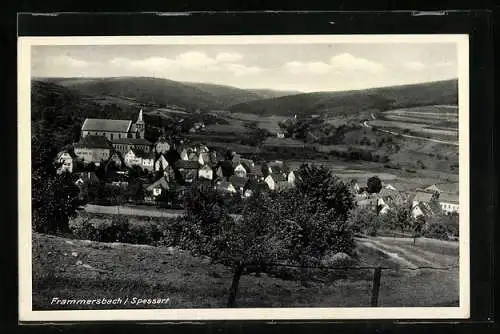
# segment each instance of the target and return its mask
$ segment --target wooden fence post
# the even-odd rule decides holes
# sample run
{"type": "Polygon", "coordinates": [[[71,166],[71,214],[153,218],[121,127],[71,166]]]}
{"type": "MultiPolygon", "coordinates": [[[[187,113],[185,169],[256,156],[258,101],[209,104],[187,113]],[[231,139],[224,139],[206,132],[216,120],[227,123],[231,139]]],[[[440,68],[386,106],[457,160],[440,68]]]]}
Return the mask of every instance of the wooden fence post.
{"type": "Polygon", "coordinates": [[[371,307],[377,307],[378,305],[378,300],[380,287],[381,271],[381,267],[377,267],[374,271],[371,301],[371,307]]]}

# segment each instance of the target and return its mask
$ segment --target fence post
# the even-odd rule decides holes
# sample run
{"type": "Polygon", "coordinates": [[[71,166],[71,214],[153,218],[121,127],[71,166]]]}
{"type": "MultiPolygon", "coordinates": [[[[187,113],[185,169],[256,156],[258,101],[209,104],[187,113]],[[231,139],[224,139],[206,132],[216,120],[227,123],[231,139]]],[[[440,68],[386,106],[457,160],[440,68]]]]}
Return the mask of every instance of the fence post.
{"type": "Polygon", "coordinates": [[[377,267],[374,271],[371,301],[371,307],[377,307],[378,305],[378,301],[380,285],[381,273],[381,267],[377,267]]]}

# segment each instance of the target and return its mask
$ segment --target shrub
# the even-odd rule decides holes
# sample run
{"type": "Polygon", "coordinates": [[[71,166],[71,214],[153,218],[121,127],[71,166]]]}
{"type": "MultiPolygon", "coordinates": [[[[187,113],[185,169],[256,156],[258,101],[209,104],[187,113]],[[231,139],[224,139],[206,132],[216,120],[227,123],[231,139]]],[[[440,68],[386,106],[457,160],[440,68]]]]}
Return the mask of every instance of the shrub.
{"type": "Polygon", "coordinates": [[[448,240],[449,238],[449,232],[447,228],[444,224],[436,223],[432,223],[427,226],[427,227],[423,232],[423,236],[425,237],[443,240],[448,240]]]}
{"type": "Polygon", "coordinates": [[[98,232],[96,228],[92,223],[90,219],[81,219],[76,223],[70,225],[71,231],[73,235],[74,236],[79,239],[97,241],[98,236],[98,232]]]}

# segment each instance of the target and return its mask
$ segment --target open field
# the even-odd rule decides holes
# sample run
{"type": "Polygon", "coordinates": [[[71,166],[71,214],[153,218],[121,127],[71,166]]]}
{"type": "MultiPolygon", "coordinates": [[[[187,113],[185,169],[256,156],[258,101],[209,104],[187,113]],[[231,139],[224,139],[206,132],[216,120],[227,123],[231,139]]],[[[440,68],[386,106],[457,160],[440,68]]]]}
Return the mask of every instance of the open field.
{"type": "Polygon", "coordinates": [[[231,113],[227,115],[229,119],[242,121],[247,122],[257,122],[257,127],[268,130],[268,131],[273,132],[279,131],[280,129],[279,123],[284,121],[290,118],[285,116],[278,116],[272,115],[266,116],[262,116],[255,114],[235,113],[231,113]]]}
{"type": "MultiPolygon", "coordinates": [[[[69,239],[35,233],[33,237],[33,306],[34,310],[55,309],[69,309],[65,306],[49,305],[53,297],[78,299],[107,298],[169,298],[169,302],[161,305],[116,305],[120,308],[142,308],[153,307],[178,308],[224,307],[231,280],[231,272],[227,267],[210,263],[208,258],[194,257],[179,249],[114,243],[102,243],[69,239]]],[[[454,255],[443,254],[443,248],[450,252],[453,246],[437,241],[418,240],[414,247],[405,239],[387,240],[383,238],[370,238],[359,243],[358,254],[362,259],[360,265],[388,267],[382,274],[380,295],[379,299],[381,306],[389,307],[408,306],[430,306],[438,304],[455,304],[458,299],[458,272],[454,270],[411,270],[408,264],[418,265],[429,257],[437,259],[435,265],[453,263],[454,255]],[[424,260],[414,261],[418,253],[424,260]],[[376,246],[367,246],[371,239],[376,246]]],[[[371,270],[352,269],[352,274],[332,281],[311,281],[306,287],[297,281],[285,280],[262,274],[258,276],[251,274],[242,277],[237,298],[237,307],[369,307],[371,287],[371,270]]]]}

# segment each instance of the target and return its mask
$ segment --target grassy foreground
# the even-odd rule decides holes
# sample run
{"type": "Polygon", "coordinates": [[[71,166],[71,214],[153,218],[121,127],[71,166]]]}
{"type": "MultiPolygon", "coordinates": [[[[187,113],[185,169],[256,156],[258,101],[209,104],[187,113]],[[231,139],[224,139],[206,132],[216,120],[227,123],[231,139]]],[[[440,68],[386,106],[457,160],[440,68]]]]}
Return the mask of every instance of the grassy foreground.
{"type": "MultiPolygon", "coordinates": [[[[194,257],[179,249],[114,243],[103,243],[69,239],[33,233],[33,310],[61,309],[158,308],[210,308],[225,307],[231,276],[230,270],[226,266],[211,264],[207,258],[194,257]],[[62,305],[50,304],[54,297],[61,299],[137,298],[168,299],[168,303],[161,304],[125,305],[62,305]]],[[[352,275],[328,282],[309,282],[305,286],[299,282],[280,279],[264,274],[258,276],[254,274],[242,276],[237,297],[237,307],[369,307],[371,290],[371,271],[356,269],[352,275]]],[[[361,265],[380,265],[394,269],[383,271],[379,302],[385,307],[409,306],[458,305],[458,271],[405,270],[406,265],[382,250],[389,245],[381,239],[376,241],[376,247],[368,247],[363,242],[359,243],[358,251],[362,261],[361,265]]],[[[448,260],[457,257],[452,253],[446,252],[448,260]]],[[[431,249],[424,252],[441,252],[431,249]]]]}

